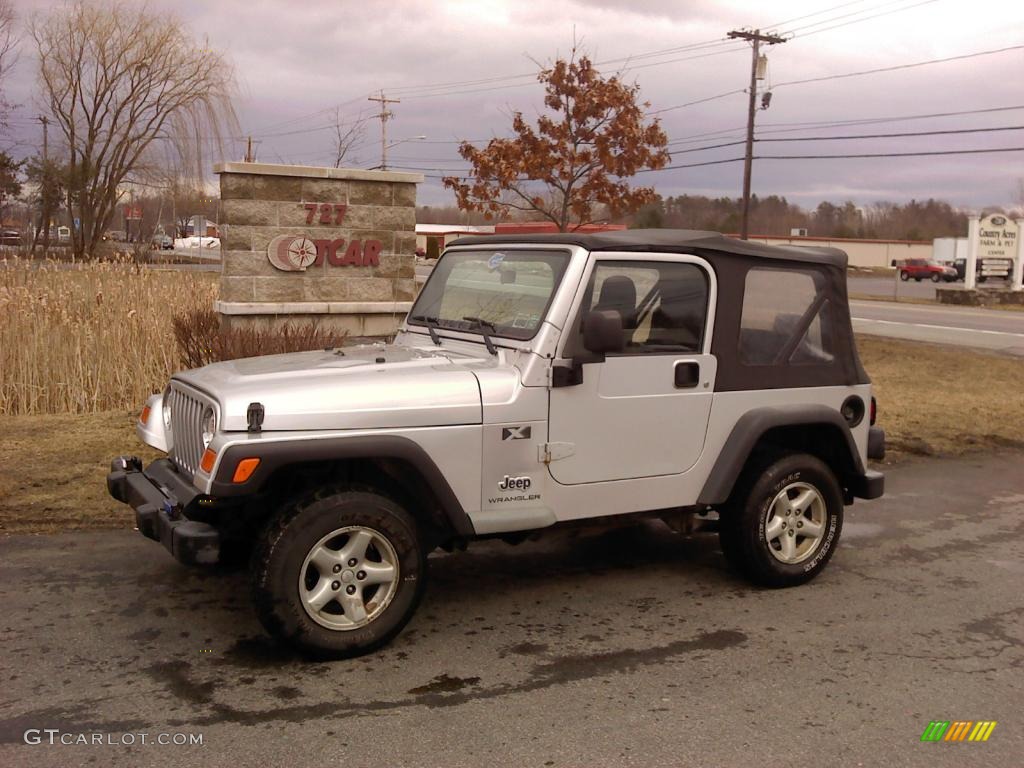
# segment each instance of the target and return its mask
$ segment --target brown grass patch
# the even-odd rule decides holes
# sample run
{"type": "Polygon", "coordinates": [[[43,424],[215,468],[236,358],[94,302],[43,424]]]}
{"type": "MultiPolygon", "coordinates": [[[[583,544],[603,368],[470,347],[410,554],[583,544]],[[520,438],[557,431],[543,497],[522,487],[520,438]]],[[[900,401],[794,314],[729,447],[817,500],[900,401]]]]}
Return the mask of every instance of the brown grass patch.
{"type": "Polygon", "coordinates": [[[141,444],[134,435],[135,412],[118,412],[21,416],[0,416],[0,521],[0,533],[46,533],[70,530],[132,527],[134,523],[133,510],[109,497],[105,482],[111,459],[122,454],[136,454],[148,462],[160,456],[157,452],[141,444]]]}
{"type": "Polygon", "coordinates": [[[1024,448],[1024,360],[952,347],[892,340],[859,335],[857,343],[862,361],[872,379],[879,408],[878,424],[886,430],[888,445],[897,459],[902,454],[931,455],[958,455],[973,451],[1009,447],[1024,448]]]}

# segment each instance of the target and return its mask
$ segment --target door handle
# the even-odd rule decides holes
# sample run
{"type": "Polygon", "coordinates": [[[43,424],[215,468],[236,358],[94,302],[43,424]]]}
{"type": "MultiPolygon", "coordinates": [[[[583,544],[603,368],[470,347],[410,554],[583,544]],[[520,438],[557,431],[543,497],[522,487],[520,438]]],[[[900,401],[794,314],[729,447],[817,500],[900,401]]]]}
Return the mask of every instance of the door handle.
{"type": "Polygon", "coordinates": [[[700,377],[700,367],[698,362],[694,361],[678,361],[674,367],[674,384],[676,388],[693,388],[697,387],[700,377]]]}

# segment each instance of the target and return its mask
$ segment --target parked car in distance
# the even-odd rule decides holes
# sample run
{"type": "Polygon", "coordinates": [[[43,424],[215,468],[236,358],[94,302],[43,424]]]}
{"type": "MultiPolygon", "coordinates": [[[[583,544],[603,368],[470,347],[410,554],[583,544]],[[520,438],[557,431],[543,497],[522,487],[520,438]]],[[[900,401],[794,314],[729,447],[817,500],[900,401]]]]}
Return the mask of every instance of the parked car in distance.
{"type": "Polygon", "coordinates": [[[908,259],[899,267],[901,280],[906,281],[913,279],[919,282],[924,279],[929,279],[937,283],[941,281],[952,282],[957,279],[957,270],[953,267],[935,261],[923,259],[908,259]]]}
{"type": "Polygon", "coordinates": [[[151,239],[151,248],[163,250],[174,250],[174,243],[173,239],[166,235],[162,234],[155,234],[151,239]]]}
{"type": "Polygon", "coordinates": [[[19,246],[21,243],[21,233],[16,230],[2,230],[0,233],[0,245],[11,246],[19,246]]]}

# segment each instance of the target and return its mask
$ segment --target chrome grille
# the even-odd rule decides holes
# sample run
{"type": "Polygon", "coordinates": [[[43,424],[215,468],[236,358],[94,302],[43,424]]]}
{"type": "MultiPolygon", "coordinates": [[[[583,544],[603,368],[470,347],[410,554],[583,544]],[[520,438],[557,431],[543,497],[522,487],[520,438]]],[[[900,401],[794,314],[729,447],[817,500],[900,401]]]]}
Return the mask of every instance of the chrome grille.
{"type": "Polygon", "coordinates": [[[203,444],[201,418],[206,405],[190,392],[181,389],[177,384],[172,384],[169,396],[171,419],[171,457],[180,468],[194,475],[198,468],[204,448],[203,444]]]}

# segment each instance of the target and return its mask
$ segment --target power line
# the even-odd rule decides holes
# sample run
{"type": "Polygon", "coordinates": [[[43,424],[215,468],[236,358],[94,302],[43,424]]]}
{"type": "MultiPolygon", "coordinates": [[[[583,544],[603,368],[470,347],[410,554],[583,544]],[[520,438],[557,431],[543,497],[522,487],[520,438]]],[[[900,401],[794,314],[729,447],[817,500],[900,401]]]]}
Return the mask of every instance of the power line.
{"type": "MultiPolygon", "coordinates": [[[[341,107],[360,102],[371,93],[366,93],[343,102],[292,118],[269,125],[265,126],[260,130],[264,131],[291,124],[341,107]]],[[[258,131],[253,132],[256,135],[264,136],[268,134],[258,132],[258,131]]]]}
{"type": "MultiPolygon", "coordinates": [[[[1013,152],[1024,151],[1024,147],[997,148],[929,151],[898,153],[835,154],[823,155],[755,155],[754,160],[804,160],[880,158],[903,157],[957,155],[1013,152]]],[[[745,157],[737,157],[727,159],[697,163],[665,166],[657,169],[641,169],[638,173],[656,172],[687,168],[742,162],[745,157]]]]}
{"type": "Polygon", "coordinates": [[[776,160],[829,159],[851,159],[874,158],[936,156],[996,153],[1024,151],[1024,147],[1005,147],[1003,148],[989,148],[954,150],[948,150],[890,153],[838,154],[816,155],[758,155],[755,159],[776,160]]]}
{"type": "Polygon", "coordinates": [[[736,94],[745,93],[746,89],[736,89],[685,103],[664,108],[652,111],[648,115],[656,115],[682,108],[696,105],[727,97],[736,94]]]}
{"type": "MultiPolygon", "coordinates": [[[[860,9],[817,21],[803,26],[787,29],[785,33],[795,35],[799,32],[826,24],[884,8],[906,2],[908,0],[889,0],[878,5],[860,9]]],[[[922,0],[914,5],[888,10],[875,15],[854,19],[843,24],[858,23],[879,16],[892,14],[920,5],[936,1],[934,0],[922,0]]],[[[799,36],[804,36],[825,30],[814,30],[799,36]]]]}
{"type": "MultiPolygon", "coordinates": [[[[535,80],[537,75],[536,71],[514,74],[469,80],[397,86],[387,90],[396,93],[404,93],[408,91],[434,90],[465,87],[529,78],[535,80]]],[[[603,66],[608,64],[623,63],[691,51],[733,45],[732,41],[725,38],[718,38],[666,49],[657,50],[594,62],[594,66],[603,66]]]]}
{"type": "Polygon", "coordinates": [[[773,88],[778,88],[786,86],[826,81],[907,69],[929,65],[973,58],[1024,49],[1024,45],[1018,45],[943,58],[873,69],[791,81],[774,84],[773,88]]]}
{"type": "Polygon", "coordinates": [[[733,158],[695,163],[671,165],[655,169],[642,169],[636,172],[638,173],[655,172],[669,170],[689,168],[725,164],[744,161],[746,157],[742,156],[733,158]]]}
{"type": "MultiPolygon", "coordinates": [[[[813,141],[845,140],[887,138],[931,136],[936,135],[965,134],[1024,130],[1024,125],[1014,126],[963,129],[875,134],[868,134],[837,136],[794,137],[754,139],[758,142],[780,142],[813,141]]],[[[699,149],[689,151],[699,151],[699,149]]]]}
{"type": "Polygon", "coordinates": [[[766,28],[775,29],[794,22],[817,16],[823,15],[832,11],[860,3],[866,2],[866,0],[850,0],[847,2],[841,3],[837,5],[808,14],[792,18],[766,26],[766,28]]]}
{"type": "MultiPolygon", "coordinates": [[[[938,0],[921,0],[923,1],[911,5],[872,15],[829,26],[800,33],[797,37],[803,37],[824,32],[881,17],[889,15],[932,3],[938,0]]],[[[826,20],[821,23],[826,23],[831,20],[826,20]]]]}
{"type": "MultiPolygon", "coordinates": [[[[777,133],[811,129],[825,129],[833,127],[844,127],[856,125],[863,125],[912,120],[949,117],[1019,110],[1024,109],[1024,105],[1014,105],[947,112],[871,118],[862,118],[834,121],[819,121],[780,123],[766,123],[765,125],[776,130],[761,131],[760,133],[777,133]],[[779,128],[779,126],[802,126],[795,128],[779,128]]],[[[716,133],[728,132],[724,130],[716,133]]]]}

